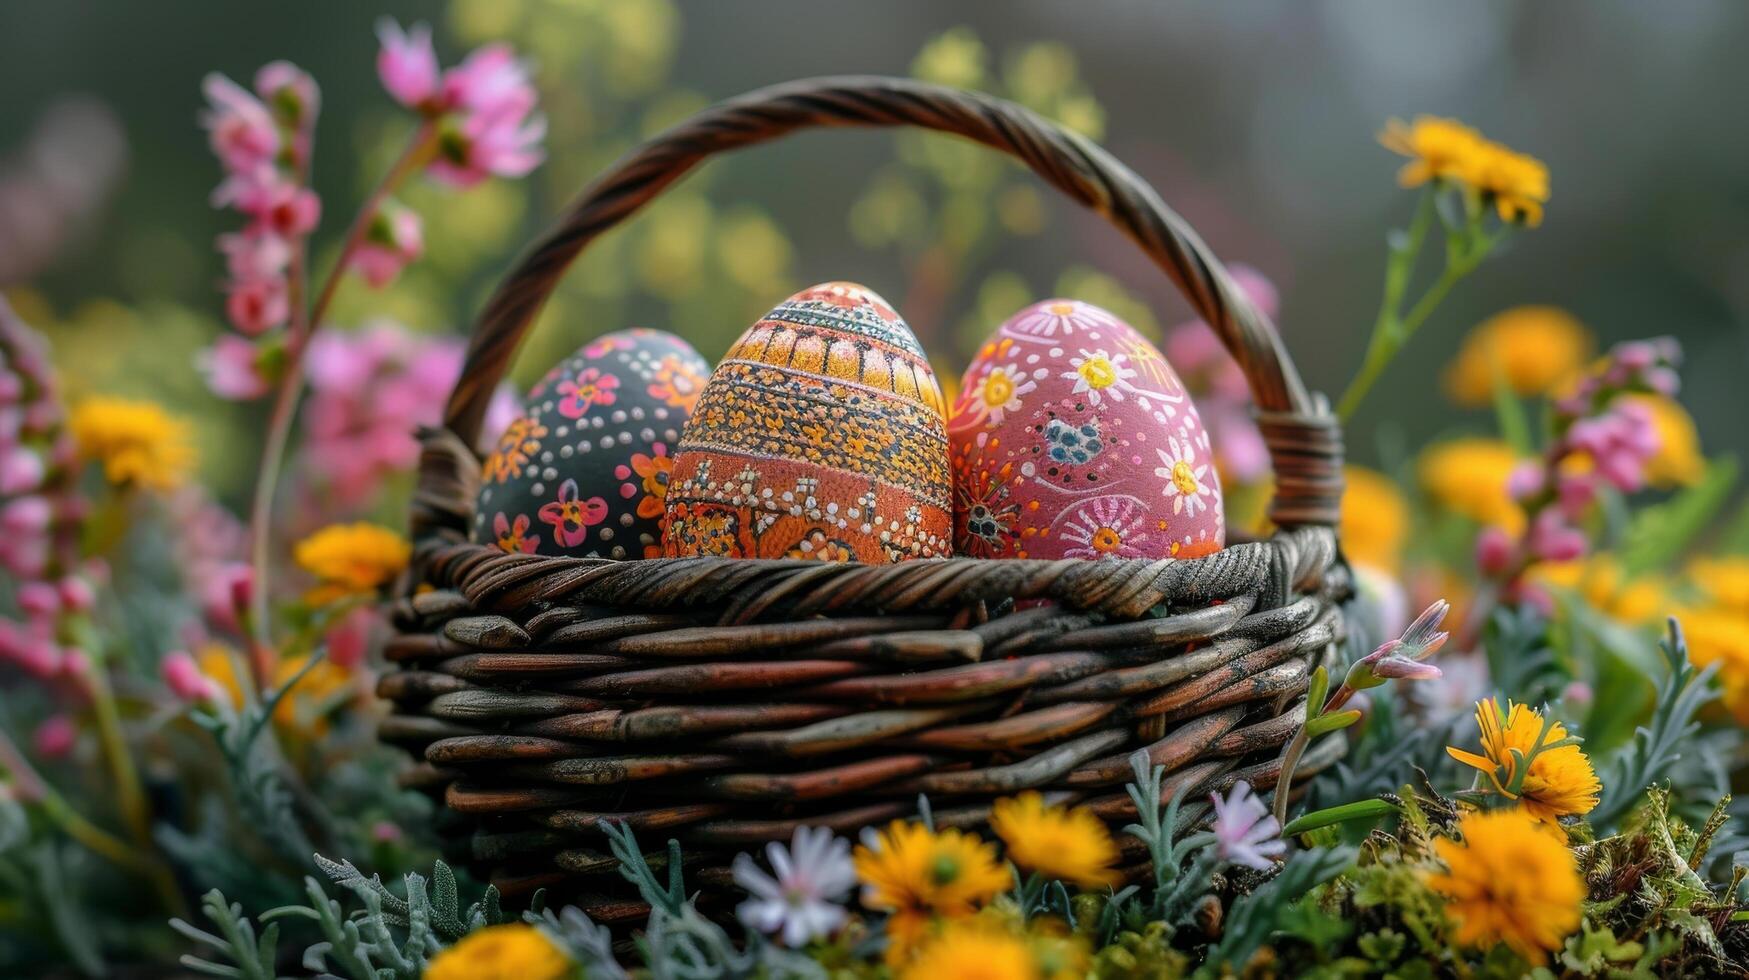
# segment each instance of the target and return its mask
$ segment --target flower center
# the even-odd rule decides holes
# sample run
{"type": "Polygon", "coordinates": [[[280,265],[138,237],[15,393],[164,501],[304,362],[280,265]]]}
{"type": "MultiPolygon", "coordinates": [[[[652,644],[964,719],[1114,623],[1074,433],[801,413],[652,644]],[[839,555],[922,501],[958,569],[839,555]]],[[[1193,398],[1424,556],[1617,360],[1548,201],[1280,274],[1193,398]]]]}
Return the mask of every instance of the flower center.
{"type": "Polygon", "coordinates": [[[1096,355],[1085,360],[1078,368],[1079,375],[1093,389],[1104,389],[1117,381],[1116,369],[1108,357],[1104,355],[1096,355]]]}
{"type": "Polygon", "coordinates": [[[1198,489],[1198,482],[1189,461],[1179,460],[1174,465],[1172,471],[1172,480],[1175,486],[1181,494],[1190,495],[1196,493],[1198,489]]]}
{"type": "Polygon", "coordinates": [[[990,375],[986,380],[984,388],[984,401],[987,406],[994,407],[1006,404],[1012,396],[1014,388],[1012,381],[1004,374],[999,371],[990,375]]]}
{"type": "Polygon", "coordinates": [[[931,879],[936,886],[944,886],[951,883],[957,878],[959,870],[958,861],[950,854],[941,854],[936,856],[930,869],[931,879]]]}
{"type": "Polygon", "coordinates": [[[1113,528],[1102,526],[1097,529],[1091,537],[1091,547],[1102,554],[1109,554],[1118,550],[1122,543],[1121,535],[1113,528]]]}
{"type": "Polygon", "coordinates": [[[1075,308],[1073,304],[1065,302],[1050,304],[1049,312],[1058,316],[1067,316],[1073,313],[1075,308]]]}

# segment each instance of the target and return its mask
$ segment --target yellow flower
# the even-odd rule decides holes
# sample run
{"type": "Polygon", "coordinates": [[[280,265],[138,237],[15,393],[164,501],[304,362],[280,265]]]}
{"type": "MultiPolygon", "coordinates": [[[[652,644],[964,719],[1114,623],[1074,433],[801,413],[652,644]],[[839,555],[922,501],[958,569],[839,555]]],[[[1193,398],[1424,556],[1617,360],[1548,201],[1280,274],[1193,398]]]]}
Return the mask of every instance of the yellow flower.
{"type": "Polygon", "coordinates": [[[422,975],[422,980],[558,980],[574,975],[575,967],[571,960],[538,929],[528,924],[516,923],[491,926],[476,930],[430,959],[422,975]]]}
{"type": "Polygon", "coordinates": [[[186,420],[170,414],[155,403],[97,396],[83,401],[72,411],[69,427],[81,458],[101,463],[106,480],[117,486],[136,486],[159,490],[173,489],[182,483],[198,458],[190,439],[190,427],[186,420]]]}
{"type": "Polygon", "coordinates": [[[294,558],[298,565],[317,578],[321,584],[307,596],[310,602],[318,604],[350,595],[368,594],[385,585],[407,566],[411,550],[409,543],[395,532],[375,524],[361,522],[326,526],[300,542],[294,548],[294,558]]]}
{"type": "Polygon", "coordinates": [[[1398,568],[1401,549],[1408,529],[1409,508],[1395,482],[1380,472],[1350,465],[1344,470],[1345,488],[1342,504],[1340,536],[1345,554],[1353,562],[1393,573],[1398,568]]]}
{"type": "Polygon", "coordinates": [[[1713,603],[1738,613],[1749,614],[1749,558],[1737,556],[1726,556],[1711,558],[1698,558],[1690,562],[1686,569],[1687,576],[1713,603]]]}
{"type": "Polygon", "coordinates": [[[1501,220],[1514,223],[1522,222],[1532,227],[1540,225],[1543,215],[1543,206],[1549,198],[1549,175],[1546,165],[1538,159],[1495,143],[1485,142],[1480,148],[1461,161],[1457,177],[1495,205],[1501,220]]]}
{"type": "Polygon", "coordinates": [[[1391,151],[1412,158],[1398,173],[1399,183],[1405,187],[1417,187],[1429,181],[1457,178],[1472,166],[1472,159],[1486,142],[1477,131],[1455,120],[1424,115],[1416,117],[1411,125],[1397,119],[1390,119],[1379,136],[1380,143],[1391,151]]]}
{"type": "MultiPolygon", "coordinates": [[[[1585,814],[1597,805],[1600,784],[1590,761],[1576,744],[1540,751],[1532,759],[1516,796],[1508,789],[1515,779],[1517,759],[1529,755],[1543,733],[1545,721],[1541,714],[1523,705],[1509,703],[1509,712],[1503,716],[1495,699],[1491,698],[1478,702],[1476,712],[1484,756],[1451,747],[1446,750],[1451,757],[1484,773],[1496,791],[1520,802],[1526,813],[1540,821],[1555,823],[1560,816],[1585,814]]],[[[1563,725],[1550,721],[1542,744],[1551,744],[1569,737],[1563,725]]]]}
{"type": "Polygon", "coordinates": [[[865,886],[863,905],[893,913],[888,922],[888,962],[895,965],[904,961],[927,929],[931,914],[952,918],[968,915],[979,905],[1009,887],[1013,878],[999,862],[994,845],[952,828],[934,832],[916,822],[894,821],[878,836],[876,846],[859,845],[853,854],[856,873],[865,886]]]}
{"type": "Polygon", "coordinates": [[[1031,949],[1023,939],[986,924],[958,924],[948,926],[941,935],[922,946],[916,958],[899,974],[900,980],[1041,980],[1045,975],[1035,960],[1031,949]]]}
{"type": "MultiPolygon", "coordinates": [[[[278,705],[273,714],[274,723],[289,729],[301,729],[317,736],[327,732],[328,713],[338,699],[345,697],[353,689],[354,677],[346,669],[324,659],[310,670],[278,705]]],[[[225,690],[233,708],[242,709],[243,693],[233,668],[234,655],[224,644],[210,643],[200,651],[196,659],[202,672],[215,681],[225,690]]],[[[275,668],[272,684],[276,689],[290,681],[308,662],[309,656],[281,660],[275,668]]]]}
{"type": "Polygon", "coordinates": [[[1059,880],[1090,888],[1112,884],[1119,878],[1112,867],[1118,860],[1119,852],[1104,822],[1085,808],[1068,809],[1046,805],[1038,792],[1026,792],[1017,797],[999,800],[993,807],[991,827],[1007,846],[1009,857],[1022,868],[1037,872],[1049,880],[1059,880]]]}
{"type": "Polygon", "coordinates": [[[1581,370],[1591,355],[1594,341],[1589,331],[1574,317],[1558,307],[1530,305],[1508,309],[1484,321],[1470,332],[1444,375],[1446,389],[1457,403],[1472,407],[1490,404],[1497,374],[1511,391],[1522,396],[1546,395],[1581,370]]]}
{"type": "Polygon", "coordinates": [[[1668,397],[1646,393],[1637,393],[1624,396],[1626,400],[1644,405],[1648,411],[1658,438],[1659,448],[1646,465],[1646,476],[1652,486],[1662,489],[1694,485],[1705,474],[1706,464],[1700,450],[1698,433],[1693,419],[1681,404],[1668,397]]]}
{"type": "Polygon", "coordinates": [[[1740,723],[1749,726],[1749,618],[1743,612],[1716,608],[1678,610],[1674,614],[1680,623],[1692,663],[1702,667],[1718,663],[1724,703],[1740,723]]]}
{"type": "Polygon", "coordinates": [[[1418,464],[1418,474],[1422,487],[1435,502],[1445,509],[1482,524],[1502,526],[1510,533],[1516,533],[1523,528],[1524,517],[1521,509],[1508,492],[1508,480],[1518,459],[1511,447],[1502,441],[1467,436],[1436,445],[1423,452],[1418,464]]]}
{"type": "Polygon", "coordinates": [[[1435,852],[1447,870],[1428,874],[1427,886],[1447,899],[1446,914],[1455,922],[1458,945],[1489,947],[1502,941],[1527,960],[1540,964],[1579,926],[1586,889],[1571,850],[1518,810],[1467,813],[1458,824],[1462,842],[1443,837],[1434,841],[1435,852]]]}
{"type": "Polygon", "coordinates": [[[1669,608],[1667,584],[1657,576],[1642,576],[1625,581],[1620,564],[1610,555],[1600,554],[1585,560],[1562,562],[1541,562],[1531,566],[1525,573],[1530,580],[1577,594],[1592,606],[1624,624],[1639,625],[1657,621],[1669,608]]]}

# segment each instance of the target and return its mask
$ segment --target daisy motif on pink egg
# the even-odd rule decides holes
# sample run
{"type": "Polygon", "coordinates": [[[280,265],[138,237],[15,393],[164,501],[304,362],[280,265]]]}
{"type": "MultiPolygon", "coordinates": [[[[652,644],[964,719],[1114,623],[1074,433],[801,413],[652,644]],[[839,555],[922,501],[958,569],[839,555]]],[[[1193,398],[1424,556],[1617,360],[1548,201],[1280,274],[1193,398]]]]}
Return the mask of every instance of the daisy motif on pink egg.
{"type": "Polygon", "coordinates": [[[971,391],[971,409],[980,423],[987,418],[995,424],[1002,423],[1007,414],[1019,410],[1022,405],[1022,397],[1037,388],[1037,382],[1025,376],[1018,365],[997,365],[977,380],[971,391]]]}
{"type": "Polygon", "coordinates": [[[1144,522],[1146,513],[1139,501],[1131,497],[1101,497],[1088,502],[1067,515],[1059,539],[1072,544],[1062,553],[1069,558],[1138,558],[1147,556],[1148,535],[1144,522]]]}
{"type": "Polygon", "coordinates": [[[1192,442],[1181,433],[1169,436],[1167,449],[1156,451],[1162,464],[1155,469],[1155,475],[1165,480],[1165,495],[1173,500],[1173,513],[1194,516],[1210,505],[1214,490],[1205,480],[1209,471],[1208,464],[1198,462],[1192,442]]]}
{"type": "Polygon", "coordinates": [[[552,526],[554,540],[562,548],[571,548],[583,544],[587,537],[588,528],[601,523],[607,516],[608,506],[603,498],[598,496],[586,500],[580,499],[577,481],[568,478],[560,487],[557,499],[542,506],[539,512],[540,520],[552,526]]]}
{"type": "Polygon", "coordinates": [[[1018,315],[1010,322],[1009,329],[1022,336],[1037,338],[1052,338],[1073,328],[1113,327],[1117,322],[1109,313],[1079,301],[1053,298],[1037,304],[1018,315]]]}
{"type": "Polygon", "coordinates": [[[1136,371],[1128,365],[1129,359],[1127,354],[1112,354],[1103,349],[1092,350],[1082,349],[1078,355],[1070,359],[1071,371],[1061,373],[1061,378],[1074,381],[1073,394],[1084,394],[1092,405],[1098,406],[1106,396],[1121,403],[1127,393],[1133,394],[1136,390],[1131,381],[1136,375],[1136,371]]]}
{"type": "Polygon", "coordinates": [[[567,418],[581,418],[593,405],[612,405],[617,399],[616,391],[620,384],[619,378],[611,374],[605,374],[598,369],[591,367],[579,372],[574,379],[567,379],[558,383],[557,392],[562,397],[557,410],[567,418]]]}

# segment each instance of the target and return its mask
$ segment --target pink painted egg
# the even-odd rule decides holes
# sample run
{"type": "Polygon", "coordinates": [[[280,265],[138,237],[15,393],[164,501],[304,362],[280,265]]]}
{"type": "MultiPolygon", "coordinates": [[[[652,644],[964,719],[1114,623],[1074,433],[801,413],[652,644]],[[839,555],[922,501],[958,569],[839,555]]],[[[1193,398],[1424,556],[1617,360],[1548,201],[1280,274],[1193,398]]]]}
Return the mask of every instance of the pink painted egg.
{"type": "Polygon", "coordinates": [[[976,557],[1029,558],[1187,558],[1208,555],[1224,546],[1223,500],[1206,429],[1176,372],[1153,344],[1110,312],[1078,300],[1052,299],[1030,306],[1005,322],[981,349],[966,371],[948,425],[954,482],[954,529],[956,552],[976,557]]]}

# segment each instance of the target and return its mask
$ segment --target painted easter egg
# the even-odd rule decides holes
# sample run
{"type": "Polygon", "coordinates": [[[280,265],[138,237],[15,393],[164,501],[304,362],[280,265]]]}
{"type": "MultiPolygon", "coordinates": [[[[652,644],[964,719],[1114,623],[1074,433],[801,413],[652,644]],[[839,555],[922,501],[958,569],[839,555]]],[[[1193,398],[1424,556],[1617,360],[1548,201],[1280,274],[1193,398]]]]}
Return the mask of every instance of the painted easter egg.
{"type": "Polygon", "coordinates": [[[1177,374],[1154,345],[1112,313],[1080,301],[1053,299],[1030,306],[1004,323],[968,366],[948,424],[955,483],[955,542],[958,553],[978,557],[1061,558],[1189,558],[1208,554],[1223,547],[1225,530],[1221,491],[1205,427],[1177,374]]]}
{"type": "Polygon", "coordinates": [[[787,557],[879,563],[951,553],[951,486],[942,395],[919,343],[895,310],[874,292],[854,284],[833,281],[795,294],[746,330],[712,374],[683,433],[668,496],[667,553],[673,556],[787,557]]]}
{"type": "Polygon", "coordinates": [[[681,431],[695,407],[710,369],[708,362],[683,340],[659,330],[630,329],[601,336],[562,360],[527,394],[525,412],[511,422],[484,463],[471,534],[473,541],[527,554],[636,559],[660,556],[667,490],[681,431]]]}

